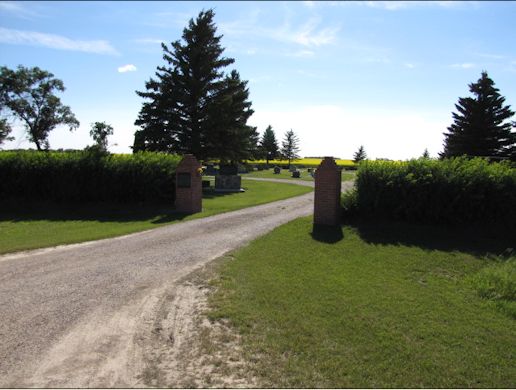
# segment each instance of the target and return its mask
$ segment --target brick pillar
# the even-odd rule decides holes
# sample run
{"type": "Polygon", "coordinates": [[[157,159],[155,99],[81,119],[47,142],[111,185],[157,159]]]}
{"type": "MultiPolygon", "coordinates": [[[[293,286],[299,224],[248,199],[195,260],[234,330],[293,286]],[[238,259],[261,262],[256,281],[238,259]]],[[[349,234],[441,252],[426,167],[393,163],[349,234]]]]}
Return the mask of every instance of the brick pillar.
{"type": "Polygon", "coordinates": [[[175,206],[177,211],[190,214],[196,213],[202,211],[202,183],[200,171],[201,165],[193,155],[187,153],[176,168],[176,195],[175,206]]]}
{"type": "Polygon", "coordinates": [[[340,202],[341,190],[341,170],[336,164],[332,157],[325,157],[317,169],[315,175],[314,211],[314,224],[321,225],[335,226],[340,225],[341,215],[341,206],[340,202]]]}

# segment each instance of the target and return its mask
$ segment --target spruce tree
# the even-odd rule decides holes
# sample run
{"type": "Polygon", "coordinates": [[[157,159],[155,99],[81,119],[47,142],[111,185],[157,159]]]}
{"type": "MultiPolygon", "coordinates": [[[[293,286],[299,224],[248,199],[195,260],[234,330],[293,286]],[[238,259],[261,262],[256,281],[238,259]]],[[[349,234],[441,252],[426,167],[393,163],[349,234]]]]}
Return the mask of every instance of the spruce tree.
{"type": "Polygon", "coordinates": [[[454,122],[448,129],[448,133],[445,133],[444,150],[439,156],[444,157],[450,157],[463,155],[496,158],[514,158],[514,153],[516,141],[516,133],[510,131],[515,125],[507,120],[515,114],[508,105],[504,106],[505,98],[500,95],[499,89],[494,87],[494,81],[488,77],[487,71],[483,71],[478,81],[469,85],[470,92],[476,96],[461,98],[455,106],[458,112],[452,113],[454,122]]]}
{"type": "Polygon", "coordinates": [[[358,163],[366,159],[367,157],[364,147],[361,145],[358,150],[354,155],[353,157],[353,161],[356,163],[358,163]]]}
{"type": "Polygon", "coordinates": [[[429,159],[430,157],[428,150],[425,147],[424,153],[423,151],[422,158],[425,159],[429,159]]]}
{"type": "Polygon", "coordinates": [[[200,12],[195,21],[191,19],[188,26],[183,31],[182,39],[168,45],[162,44],[166,65],[157,68],[156,79],[152,79],[146,83],[146,91],[136,93],[146,99],[135,124],[141,127],[135,134],[134,151],[143,150],[159,150],[178,153],[193,153],[198,159],[218,158],[225,162],[232,162],[247,158],[256,150],[257,133],[255,128],[247,126],[246,122],[253,112],[249,99],[249,92],[246,86],[247,82],[241,80],[238,72],[234,71],[226,75],[223,70],[235,60],[222,56],[224,49],[220,44],[221,35],[217,36],[213,10],[200,12]]]}
{"type": "Polygon", "coordinates": [[[299,153],[299,139],[295,134],[292,129],[285,133],[284,141],[283,139],[282,144],[281,152],[282,156],[288,160],[288,166],[290,170],[291,161],[299,158],[298,151],[299,153]]]}
{"type": "Polygon", "coordinates": [[[254,111],[251,108],[251,102],[248,100],[249,92],[246,86],[248,81],[242,81],[237,71],[233,70],[229,75],[225,77],[223,87],[217,98],[213,101],[208,111],[208,116],[212,118],[211,123],[211,132],[206,140],[207,154],[213,157],[219,157],[221,163],[225,164],[230,163],[234,164],[239,161],[246,159],[250,159],[254,157],[258,135],[255,127],[247,126],[247,121],[254,111]]]}
{"type": "Polygon", "coordinates": [[[262,150],[268,166],[270,159],[274,159],[278,154],[278,150],[279,150],[277,141],[275,135],[274,131],[270,125],[265,129],[260,144],[262,150]]]}

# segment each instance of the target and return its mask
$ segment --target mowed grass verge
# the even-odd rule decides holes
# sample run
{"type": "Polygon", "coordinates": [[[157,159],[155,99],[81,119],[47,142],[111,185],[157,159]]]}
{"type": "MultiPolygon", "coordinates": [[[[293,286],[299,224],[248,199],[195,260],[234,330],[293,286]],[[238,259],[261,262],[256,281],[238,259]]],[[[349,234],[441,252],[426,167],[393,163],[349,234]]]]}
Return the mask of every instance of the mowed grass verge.
{"type": "Polygon", "coordinates": [[[494,261],[485,254],[503,252],[511,240],[492,236],[464,234],[457,230],[392,223],[371,223],[312,232],[312,218],[302,218],[282,226],[229,256],[222,264],[218,275],[212,282],[217,289],[211,298],[209,316],[213,319],[226,318],[242,336],[243,349],[253,373],[261,380],[260,386],[284,388],[371,388],[512,388],[516,382],[516,328],[514,319],[490,301],[480,297],[471,281],[494,261]]]}
{"type": "Polygon", "coordinates": [[[229,194],[215,194],[205,193],[203,197],[203,212],[187,216],[175,213],[172,207],[160,206],[90,204],[86,205],[26,204],[15,204],[3,205],[0,211],[0,253],[5,253],[87,241],[118,236],[154,228],[168,224],[200,218],[284,199],[304,194],[312,190],[312,188],[291,184],[247,181],[242,185],[246,192],[229,194]]]}
{"type": "MultiPolygon", "coordinates": [[[[241,174],[242,178],[251,177],[261,178],[284,179],[314,181],[314,178],[308,173],[306,169],[300,169],[301,174],[299,179],[292,178],[292,173],[285,169],[281,169],[280,174],[274,174],[273,168],[268,170],[256,171],[250,172],[246,174],[241,174]]],[[[347,181],[354,180],[356,176],[356,173],[348,172],[342,172],[342,181],[347,181]]]]}

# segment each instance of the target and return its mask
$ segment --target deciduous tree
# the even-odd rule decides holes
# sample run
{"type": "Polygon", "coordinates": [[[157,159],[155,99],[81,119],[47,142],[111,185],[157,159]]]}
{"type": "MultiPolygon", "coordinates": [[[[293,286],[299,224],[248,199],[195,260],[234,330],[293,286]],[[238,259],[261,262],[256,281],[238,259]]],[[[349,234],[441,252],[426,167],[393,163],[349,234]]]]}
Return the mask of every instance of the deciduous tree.
{"type": "Polygon", "coordinates": [[[91,125],[90,135],[96,143],[96,146],[100,151],[107,152],[108,142],[107,137],[113,134],[113,127],[108,124],[104,122],[96,122],[91,125]]]}
{"type": "Polygon", "coordinates": [[[79,126],[79,122],[71,111],[69,107],[62,104],[60,98],[56,96],[54,92],[61,92],[65,90],[63,82],[55,78],[53,74],[37,67],[31,68],[20,66],[15,71],[4,66],[0,68],[0,105],[3,109],[7,109],[10,113],[24,124],[30,141],[35,143],[38,150],[48,149],[48,134],[59,125],[65,125],[69,127],[70,131],[75,129],[79,126]]]}

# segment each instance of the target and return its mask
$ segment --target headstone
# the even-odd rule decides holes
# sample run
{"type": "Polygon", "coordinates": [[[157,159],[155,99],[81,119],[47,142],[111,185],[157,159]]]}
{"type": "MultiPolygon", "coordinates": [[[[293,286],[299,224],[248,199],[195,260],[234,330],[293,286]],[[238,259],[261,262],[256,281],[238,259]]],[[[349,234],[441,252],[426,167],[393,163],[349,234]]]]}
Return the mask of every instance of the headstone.
{"type": "Polygon", "coordinates": [[[183,157],[183,158],[176,168],[176,194],[175,207],[177,211],[190,214],[200,212],[202,211],[202,192],[201,173],[202,169],[200,164],[194,156],[189,154],[183,157]]]}
{"type": "Polygon", "coordinates": [[[274,174],[280,174],[281,170],[280,171],[280,167],[276,166],[274,168],[274,174]]]}
{"type": "Polygon", "coordinates": [[[238,167],[234,165],[220,165],[219,171],[219,175],[237,175],[238,173],[238,167]]]}
{"type": "Polygon", "coordinates": [[[341,196],[341,170],[337,165],[332,157],[325,157],[317,169],[315,176],[314,205],[314,224],[321,225],[336,226],[340,224],[341,216],[341,206],[340,202],[341,196]]]}
{"type": "Polygon", "coordinates": [[[219,171],[219,175],[215,176],[215,192],[245,192],[241,187],[241,177],[237,174],[238,170],[238,166],[228,165],[221,165],[219,171]]]}
{"type": "Polygon", "coordinates": [[[300,171],[295,171],[293,172],[292,173],[292,178],[300,178],[300,171]]]}
{"type": "Polygon", "coordinates": [[[205,174],[209,176],[214,176],[218,174],[218,170],[216,168],[215,170],[214,164],[206,164],[206,167],[205,174]]]}

